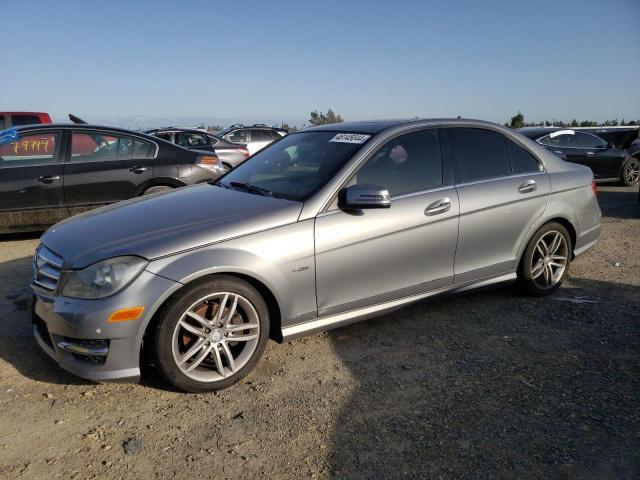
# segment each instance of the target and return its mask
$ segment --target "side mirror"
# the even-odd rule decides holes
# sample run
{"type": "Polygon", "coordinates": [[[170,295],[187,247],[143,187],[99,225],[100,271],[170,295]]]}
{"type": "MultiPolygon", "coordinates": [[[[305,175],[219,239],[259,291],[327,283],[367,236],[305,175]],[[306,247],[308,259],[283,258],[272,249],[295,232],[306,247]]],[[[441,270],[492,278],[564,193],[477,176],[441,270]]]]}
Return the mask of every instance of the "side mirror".
{"type": "Polygon", "coordinates": [[[364,184],[357,184],[340,190],[338,197],[338,207],[343,210],[355,210],[381,208],[390,208],[390,195],[388,189],[380,186],[364,184]]]}

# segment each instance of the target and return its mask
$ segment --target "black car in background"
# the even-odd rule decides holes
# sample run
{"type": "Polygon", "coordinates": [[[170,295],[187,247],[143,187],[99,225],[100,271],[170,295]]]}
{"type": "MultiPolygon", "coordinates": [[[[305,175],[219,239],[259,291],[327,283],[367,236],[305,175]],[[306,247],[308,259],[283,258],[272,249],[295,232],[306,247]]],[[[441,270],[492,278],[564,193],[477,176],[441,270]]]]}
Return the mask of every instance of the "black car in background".
{"type": "Polygon", "coordinates": [[[228,171],[240,164],[250,156],[249,151],[244,144],[236,144],[229,142],[203,130],[178,127],[165,127],[167,128],[155,129],[146,131],[147,134],[152,135],[183,147],[189,149],[213,152],[218,156],[226,171],[228,171]]]}
{"type": "Polygon", "coordinates": [[[628,186],[636,185],[640,180],[640,160],[630,155],[627,150],[605,140],[594,134],[575,129],[555,127],[525,127],[517,131],[530,138],[554,153],[564,160],[590,167],[594,174],[594,178],[598,181],[616,181],[621,182],[628,186]]]}
{"type": "Polygon", "coordinates": [[[41,230],[69,216],[104,205],[143,195],[211,180],[220,176],[224,170],[219,160],[213,153],[188,150],[148,135],[117,128],[88,125],[50,124],[20,127],[0,132],[0,233],[19,231],[41,230]]]}

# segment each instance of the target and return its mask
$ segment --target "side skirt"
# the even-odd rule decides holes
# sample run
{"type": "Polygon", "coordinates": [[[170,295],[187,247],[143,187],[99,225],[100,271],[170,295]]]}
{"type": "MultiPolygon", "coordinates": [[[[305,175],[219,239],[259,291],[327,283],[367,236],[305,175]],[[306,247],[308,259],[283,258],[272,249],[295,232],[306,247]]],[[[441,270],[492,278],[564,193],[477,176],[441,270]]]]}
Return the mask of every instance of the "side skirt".
{"type": "Polygon", "coordinates": [[[283,341],[287,341],[317,332],[336,328],[363,320],[373,318],[398,309],[420,300],[441,295],[458,293],[506,283],[511,283],[517,279],[517,272],[513,271],[508,273],[454,285],[377,304],[341,313],[318,318],[318,319],[282,328],[283,341]]]}

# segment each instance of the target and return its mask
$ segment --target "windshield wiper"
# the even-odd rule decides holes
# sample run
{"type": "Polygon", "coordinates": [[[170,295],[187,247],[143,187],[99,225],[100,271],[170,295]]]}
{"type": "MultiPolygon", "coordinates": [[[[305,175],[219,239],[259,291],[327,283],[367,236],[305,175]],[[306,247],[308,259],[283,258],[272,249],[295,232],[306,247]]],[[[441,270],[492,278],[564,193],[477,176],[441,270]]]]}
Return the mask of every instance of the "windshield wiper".
{"type": "Polygon", "coordinates": [[[218,186],[221,187],[228,189],[229,189],[229,186],[225,184],[218,180],[213,180],[215,181],[208,182],[212,185],[218,186]]]}
{"type": "Polygon", "coordinates": [[[271,196],[274,194],[270,190],[260,187],[247,183],[231,181],[230,184],[231,186],[243,188],[250,192],[257,193],[264,196],[271,196]]]}

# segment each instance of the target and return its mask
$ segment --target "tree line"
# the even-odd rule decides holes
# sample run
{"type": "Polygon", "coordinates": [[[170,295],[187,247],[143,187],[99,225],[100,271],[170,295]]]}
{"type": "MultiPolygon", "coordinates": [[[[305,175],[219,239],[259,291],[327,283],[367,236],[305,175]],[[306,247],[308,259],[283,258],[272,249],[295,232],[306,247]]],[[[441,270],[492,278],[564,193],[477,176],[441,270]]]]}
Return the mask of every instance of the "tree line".
{"type": "Polygon", "coordinates": [[[542,122],[526,122],[523,114],[519,111],[509,121],[504,123],[505,126],[514,129],[525,127],[547,127],[551,126],[564,127],[601,127],[624,126],[640,126],[640,120],[633,120],[628,122],[623,119],[619,122],[618,119],[612,120],[607,120],[603,122],[597,122],[588,120],[584,121],[579,121],[575,118],[568,122],[553,119],[552,121],[546,120],[542,122]]]}

